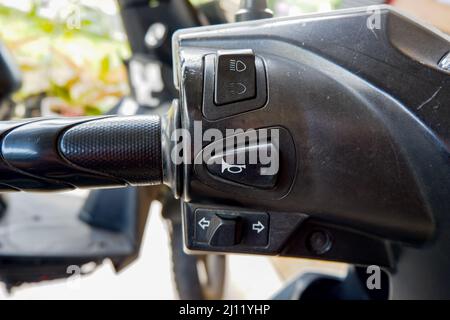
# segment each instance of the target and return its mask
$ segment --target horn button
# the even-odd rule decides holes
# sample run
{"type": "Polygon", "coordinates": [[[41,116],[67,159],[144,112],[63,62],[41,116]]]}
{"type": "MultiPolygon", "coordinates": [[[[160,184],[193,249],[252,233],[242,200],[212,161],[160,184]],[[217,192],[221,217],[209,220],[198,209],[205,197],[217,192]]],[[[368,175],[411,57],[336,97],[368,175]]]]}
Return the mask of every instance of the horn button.
{"type": "Polygon", "coordinates": [[[271,143],[258,144],[239,147],[211,157],[207,162],[207,170],[213,175],[222,179],[244,185],[264,189],[271,189],[275,187],[278,174],[278,149],[271,143]]]}

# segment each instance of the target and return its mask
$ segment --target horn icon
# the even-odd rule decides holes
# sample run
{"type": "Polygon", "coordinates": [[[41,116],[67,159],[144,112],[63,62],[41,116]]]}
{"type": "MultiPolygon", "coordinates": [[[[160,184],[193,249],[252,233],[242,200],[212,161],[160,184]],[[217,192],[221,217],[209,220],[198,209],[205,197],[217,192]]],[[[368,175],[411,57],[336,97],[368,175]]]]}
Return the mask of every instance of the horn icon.
{"type": "Polygon", "coordinates": [[[225,170],[232,174],[237,174],[242,173],[245,168],[246,170],[246,165],[232,165],[228,164],[222,157],[222,165],[221,170],[223,174],[225,170]]]}

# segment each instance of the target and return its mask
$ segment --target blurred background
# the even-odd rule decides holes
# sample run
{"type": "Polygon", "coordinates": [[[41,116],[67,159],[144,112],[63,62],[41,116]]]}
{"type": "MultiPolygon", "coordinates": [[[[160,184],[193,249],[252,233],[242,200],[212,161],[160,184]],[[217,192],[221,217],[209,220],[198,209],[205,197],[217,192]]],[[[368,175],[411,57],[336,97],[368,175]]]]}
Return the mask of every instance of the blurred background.
{"type": "MultiPolygon", "coordinates": [[[[135,110],[146,103],[139,101],[139,80],[130,72],[135,51],[130,44],[119,10],[119,2],[112,0],[0,0],[0,40],[12,54],[20,69],[22,76],[22,87],[0,106],[0,119],[6,119],[39,116],[71,116],[100,115],[106,113],[130,113],[120,106],[119,112],[115,109],[128,96],[134,97],[131,109],[135,110]]],[[[170,228],[161,216],[161,202],[155,201],[151,205],[150,215],[145,228],[140,257],[116,275],[112,263],[107,260],[92,273],[85,276],[20,285],[9,292],[0,289],[0,299],[87,299],[91,298],[152,299],[173,299],[178,297],[173,279],[169,233],[170,228]]],[[[311,270],[346,276],[347,265],[303,260],[231,255],[226,262],[224,299],[266,299],[271,297],[289,281],[301,273],[311,270]]],[[[322,0],[270,0],[269,4],[276,16],[295,15],[383,3],[389,3],[446,33],[450,33],[450,0],[396,0],[392,1],[322,0]]],[[[55,197],[59,197],[59,201],[81,206],[88,192],[72,192],[56,196],[33,195],[26,199],[14,196],[6,196],[4,201],[13,207],[23,205],[39,208],[40,202],[51,203],[55,197]]],[[[240,1],[215,1],[223,11],[225,19],[232,21],[240,1]]],[[[146,70],[157,79],[148,79],[157,84],[165,77],[164,68],[153,73],[151,68],[146,70]]],[[[212,1],[202,0],[191,0],[193,6],[207,9],[212,1]]],[[[164,89],[154,85],[148,90],[160,93],[164,89]]],[[[151,47],[153,39],[146,36],[146,44],[151,47]]],[[[158,5],[153,1],[149,1],[149,5],[158,5]]],[[[151,102],[145,107],[152,107],[151,102]]]]}

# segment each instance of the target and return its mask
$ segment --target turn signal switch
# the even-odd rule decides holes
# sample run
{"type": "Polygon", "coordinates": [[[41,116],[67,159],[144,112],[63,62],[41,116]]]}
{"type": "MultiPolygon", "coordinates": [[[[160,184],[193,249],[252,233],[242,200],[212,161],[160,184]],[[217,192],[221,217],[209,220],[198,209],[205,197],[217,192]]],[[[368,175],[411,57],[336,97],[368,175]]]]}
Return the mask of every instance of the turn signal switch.
{"type": "Polygon", "coordinates": [[[240,243],[242,238],[242,218],[234,216],[219,215],[215,215],[211,220],[210,225],[207,232],[207,236],[208,242],[210,246],[221,247],[233,246],[240,243]]]}

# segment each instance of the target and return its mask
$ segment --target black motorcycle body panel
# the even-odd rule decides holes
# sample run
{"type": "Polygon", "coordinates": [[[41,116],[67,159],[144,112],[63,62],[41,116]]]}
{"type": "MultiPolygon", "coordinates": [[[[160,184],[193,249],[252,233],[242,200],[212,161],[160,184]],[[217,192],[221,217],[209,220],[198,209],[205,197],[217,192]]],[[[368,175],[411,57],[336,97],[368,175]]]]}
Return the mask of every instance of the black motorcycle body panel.
{"type": "Polygon", "coordinates": [[[194,135],[194,121],[200,122],[203,129],[218,128],[224,135],[227,128],[257,129],[278,126],[288,130],[295,148],[280,143],[280,160],[295,154],[296,166],[289,166],[290,176],[277,182],[283,184],[287,178],[291,187],[286,194],[274,197],[273,190],[263,190],[226,182],[217,183],[217,177],[207,173],[207,166],[191,165],[194,159],[210,142],[191,150],[191,158],[183,169],[183,191],[187,249],[198,250],[276,254],[334,260],[364,265],[377,264],[391,270],[391,298],[436,297],[450,297],[450,285],[438,290],[425,291],[418,289],[425,284],[418,280],[418,273],[433,269],[433,279],[449,279],[440,271],[449,270],[448,254],[450,243],[448,237],[450,202],[450,72],[439,67],[439,62],[450,50],[449,38],[408,18],[389,7],[383,6],[376,10],[357,9],[324,14],[257,21],[180,31],[173,37],[177,84],[180,90],[181,126],[194,135]],[[219,57],[220,50],[238,50],[251,49],[255,56],[263,61],[267,84],[257,89],[267,90],[267,99],[263,105],[256,99],[244,101],[258,107],[249,111],[240,102],[218,107],[213,119],[205,111],[205,105],[213,104],[209,87],[219,69],[208,63],[209,56],[219,57]],[[216,210],[227,208],[237,213],[242,209],[268,213],[270,217],[269,241],[266,247],[214,246],[196,241],[195,237],[198,227],[195,213],[198,208],[216,210]],[[314,230],[324,230],[332,240],[333,247],[325,252],[315,253],[308,242],[314,230]],[[410,271],[407,277],[414,277],[416,290],[405,289],[406,278],[400,279],[403,267],[410,271]],[[369,24],[375,16],[379,24],[378,28],[369,24]]]}

